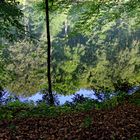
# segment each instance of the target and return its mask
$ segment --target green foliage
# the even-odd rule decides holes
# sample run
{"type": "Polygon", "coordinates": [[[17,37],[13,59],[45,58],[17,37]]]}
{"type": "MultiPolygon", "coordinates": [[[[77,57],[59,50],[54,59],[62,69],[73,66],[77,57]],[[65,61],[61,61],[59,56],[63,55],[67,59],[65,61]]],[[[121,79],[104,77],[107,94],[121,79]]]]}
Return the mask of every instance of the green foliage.
{"type": "MultiPolygon", "coordinates": [[[[127,101],[128,102],[133,103],[140,106],[139,97],[138,97],[140,94],[137,93],[137,97],[135,93],[135,95],[127,95],[123,93],[120,93],[116,96],[114,96],[110,99],[100,102],[92,100],[88,100],[84,102],[73,105],[74,104],[69,105],[55,106],[46,106],[48,105],[44,102],[41,103],[35,106],[32,102],[30,103],[21,103],[20,101],[10,102],[6,105],[0,107],[0,120],[6,119],[10,120],[16,118],[37,117],[45,117],[49,116],[50,117],[54,117],[65,114],[77,112],[89,111],[93,109],[102,110],[108,109],[112,109],[119,105],[120,105],[127,101]]],[[[83,123],[84,128],[85,127],[89,127],[91,123],[91,119],[90,117],[86,117],[83,123]]]]}
{"type": "Polygon", "coordinates": [[[88,116],[89,117],[85,117],[83,121],[82,127],[87,128],[91,126],[92,122],[92,118],[88,116]]]}
{"type": "Polygon", "coordinates": [[[22,11],[19,7],[19,3],[14,0],[4,0],[6,1],[1,1],[0,4],[1,5],[0,8],[0,14],[1,12],[0,17],[1,15],[0,24],[0,37],[1,39],[5,39],[9,41],[17,40],[19,37],[20,39],[22,35],[23,37],[24,31],[24,25],[22,23],[23,14],[22,11]]]}
{"type": "Polygon", "coordinates": [[[31,108],[35,105],[32,103],[23,103],[17,100],[13,102],[9,102],[7,105],[8,107],[12,109],[21,108],[29,108],[30,107],[31,108]]]}
{"type": "Polygon", "coordinates": [[[0,45],[0,85],[3,89],[4,87],[7,83],[10,79],[11,81],[11,77],[9,77],[9,71],[6,70],[6,67],[10,60],[9,55],[8,46],[4,46],[0,45]]]}
{"type": "Polygon", "coordinates": [[[95,108],[96,110],[100,110],[102,108],[101,103],[97,103],[96,105],[95,103],[95,108]]]}
{"type": "MultiPolygon", "coordinates": [[[[60,0],[54,2],[52,6],[52,1],[49,1],[50,11],[50,23],[52,39],[52,69],[51,67],[53,90],[59,93],[66,94],[70,94],[74,93],[81,88],[90,88],[99,92],[106,92],[110,93],[113,91],[120,91],[127,92],[130,87],[139,85],[140,81],[140,74],[139,67],[140,61],[139,25],[138,27],[139,7],[139,0],[134,1],[134,0],[115,2],[114,0],[100,1],[96,0],[92,1],[81,1],[75,2],[60,0]],[[78,33],[85,33],[82,35],[72,37],[74,36],[69,35],[70,31],[75,31],[78,33]],[[66,36],[64,32],[67,25],[68,27],[68,33],[66,36]],[[67,24],[65,27],[64,22],[67,24]],[[62,7],[66,7],[63,10],[62,7]]],[[[47,56],[47,52],[44,39],[46,33],[45,28],[45,23],[44,19],[45,15],[41,9],[45,8],[43,1],[39,1],[38,9],[30,0],[24,7],[24,20],[26,23],[26,30],[36,37],[40,39],[40,43],[36,40],[30,43],[26,41],[18,42],[11,46],[6,50],[7,54],[6,55],[0,52],[0,84],[9,90],[19,95],[23,94],[26,95],[30,95],[39,91],[47,88],[48,85],[46,81],[47,70],[46,62],[47,56]]],[[[3,6],[2,9],[4,13],[15,15],[16,21],[21,22],[15,12],[20,9],[15,10],[13,14],[8,12],[3,6]]],[[[117,99],[113,99],[115,103],[106,103],[106,106],[114,106],[118,104],[117,99]]],[[[12,8],[18,8],[18,4],[9,0],[9,4],[15,6],[12,8]]],[[[7,23],[0,24],[6,29],[7,27],[7,23]]],[[[10,27],[12,19],[9,20],[8,26],[10,27]]],[[[100,105],[96,105],[96,108],[100,108],[100,105]]],[[[22,14],[22,11],[18,12],[22,14]]],[[[4,34],[8,36],[8,33],[4,34]]],[[[15,32],[14,35],[18,35],[15,32]]]]}
{"type": "Polygon", "coordinates": [[[17,93],[15,94],[20,95],[22,94],[26,96],[30,94],[38,92],[42,85],[46,84],[46,78],[45,76],[47,71],[46,64],[46,60],[47,56],[45,46],[43,43],[40,45],[37,44],[35,45],[24,40],[25,41],[15,43],[13,46],[11,46],[8,48],[10,60],[9,61],[6,65],[6,71],[10,71],[9,72],[8,76],[12,78],[11,79],[9,82],[7,78],[7,84],[4,86],[12,92],[17,93]]]}
{"type": "Polygon", "coordinates": [[[89,100],[85,101],[86,102],[76,104],[76,105],[75,109],[79,111],[85,111],[90,110],[94,108],[95,108],[96,104],[96,102],[91,100],[89,100]]]}
{"type": "Polygon", "coordinates": [[[140,140],[140,138],[136,137],[134,137],[129,140],[140,140]]]}
{"type": "Polygon", "coordinates": [[[0,111],[0,120],[6,119],[10,120],[17,117],[19,118],[23,118],[33,116],[39,117],[40,116],[49,116],[53,117],[57,116],[61,114],[65,114],[77,111],[85,111],[94,108],[94,106],[95,102],[90,101],[86,103],[86,101],[83,105],[81,104],[77,104],[75,107],[71,106],[65,106],[67,105],[61,106],[56,106],[58,107],[53,106],[51,107],[47,106],[45,102],[38,104],[40,105],[35,106],[32,104],[28,103],[22,103],[18,101],[14,101],[16,102],[11,102],[9,103],[5,106],[1,106],[0,111]]]}
{"type": "Polygon", "coordinates": [[[120,104],[124,102],[125,100],[131,98],[128,96],[131,96],[124,92],[119,92],[116,97],[117,97],[118,103],[120,103],[120,104]]]}
{"type": "Polygon", "coordinates": [[[95,105],[95,109],[99,110],[102,109],[112,109],[117,106],[123,104],[127,99],[132,98],[128,96],[131,96],[126,94],[126,93],[118,92],[120,93],[110,98],[105,100],[102,102],[96,103],[95,105]]]}
{"type": "Polygon", "coordinates": [[[64,23],[67,19],[67,14],[66,13],[62,13],[60,14],[56,12],[57,13],[52,13],[50,16],[50,20],[51,18],[50,22],[50,26],[51,34],[53,36],[54,40],[55,38],[61,31],[64,26],[64,23]]]}
{"type": "Polygon", "coordinates": [[[139,2],[140,4],[139,0],[120,1],[117,2],[113,0],[105,1],[93,0],[95,1],[84,1],[83,3],[79,4],[83,9],[83,10],[76,8],[77,15],[79,16],[77,19],[76,23],[75,21],[75,32],[80,32],[84,34],[85,36],[85,34],[89,35],[92,34],[92,29],[97,26],[98,26],[98,21],[102,21],[103,18],[105,20],[101,23],[99,24],[103,25],[101,26],[106,25],[111,22],[116,20],[117,19],[133,18],[133,20],[137,21],[137,25],[139,22],[139,20],[136,20],[136,18],[139,14],[139,2]]]}
{"type": "Polygon", "coordinates": [[[129,99],[129,102],[134,104],[140,106],[140,92],[138,90],[137,92],[131,95],[129,99]]]}
{"type": "Polygon", "coordinates": [[[26,39],[32,40],[31,39],[35,42],[38,42],[42,37],[46,36],[46,32],[45,27],[46,27],[44,17],[45,19],[45,15],[43,11],[37,11],[36,8],[35,3],[37,2],[33,1],[35,2],[31,1],[25,1],[23,8],[24,16],[24,23],[26,28],[25,29],[27,33],[26,34],[26,39]]]}
{"type": "Polygon", "coordinates": [[[14,130],[16,129],[16,126],[14,124],[10,124],[8,127],[9,129],[14,130]]]}
{"type": "Polygon", "coordinates": [[[103,108],[104,108],[108,109],[113,108],[119,104],[117,98],[118,97],[114,97],[110,100],[108,100],[103,103],[103,108]]]}
{"type": "Polygon", "coordinates": [[[139,106],[140,106],[140,99],[134,99],[136,100],[132,100],[131,102],[139,106]]]}
{"type": "Polygon", "coordinates": [[[138,31],[139,29],[133,31],[133,27],[128,26],[131,21],[127,22],[124,26],[123,21],[119,20],[111,24],[112,29],[111,30],[109,26],[109,29],[103,33],[102,30],[104,30],[104,26],[97,26],[97,27],[93,33],[93,35],[89,41],[89,48],[85,54],[88,55],[94,56],[92,60],[93,61],[88,61],[91,63],[87,63],[85,64],[89,67],[90,65],[90,70],[88,67],[88,70],[83,73],[83,77],[86,77],[90,87],[95,90],[100,91],[104,91],[108,92],[113,91],[118,91],[120,90],[124,92],[127,92],[130,87],[134,86],[139,85],[139,69],[138,71],[139,63],[139,38],[138,31]],[[102,38],[99,37],[105,34],[105,38],[100,37],[102,38]],[[92,48],[93,46],[94,50],[91,52],[92,48]]]}

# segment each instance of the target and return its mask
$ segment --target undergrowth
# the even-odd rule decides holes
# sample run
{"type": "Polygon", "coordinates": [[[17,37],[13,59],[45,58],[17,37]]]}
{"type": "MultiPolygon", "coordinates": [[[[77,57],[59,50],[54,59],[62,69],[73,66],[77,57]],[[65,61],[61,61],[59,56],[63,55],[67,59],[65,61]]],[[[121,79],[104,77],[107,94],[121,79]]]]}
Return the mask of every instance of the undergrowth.
{"type": "Polygon", "coordinates": [[[46,116],[50,117],[54,117],[59,115],[64,114],[75,112],[79,112],[86,111],[93,109],[99,110],[104,109],[112,109],[117,106],[124,103],[126,100],[129,101],[129,102],[140,106],[140,94],[138,93],[137,93],[133,95],[120,94],[116,96],[114,96],[110,99],[100,102],[93,100],[86,100],[81,103],[79,102],[72,104],[65,104],[61,106],[48,106],[43,102],[39,104],[36,107],[32,102],[30,103],[23,103],[19,101],[10,102],[6,105],[0,106],[0,120],[11,120],[15,118],[19,118],[34,117],[46,117],[46,116]]]}

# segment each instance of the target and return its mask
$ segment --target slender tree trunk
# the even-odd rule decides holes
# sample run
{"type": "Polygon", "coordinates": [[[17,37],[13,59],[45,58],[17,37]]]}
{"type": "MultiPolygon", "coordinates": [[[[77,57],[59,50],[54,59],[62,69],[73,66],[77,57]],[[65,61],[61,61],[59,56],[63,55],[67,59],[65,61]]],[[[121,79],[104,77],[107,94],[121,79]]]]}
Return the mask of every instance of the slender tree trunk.
{"type": "Polygon", "coordinates": [[[47,71],[48,85],[48,93],[50,97],[49,99],[50,101],[50,105],[54,105],[54,100],[52,92],[51,76],[51,68],[50,70],[51,66],[51,46],[50,33],[49,18],[49,1],[47,0],[45,0],[45,4],[46,8],[45,7],[46,11],[46,24],[47,38],[47,43],[48,47],[47,54],[48,58],[47,61],[47,65],[48,71],[47,71]]]}
{"type": "Polygon", "coordinates": [[[3,91],[4,91],[1,85],[0,86],[0,106],[2,103],[3,91]]]}

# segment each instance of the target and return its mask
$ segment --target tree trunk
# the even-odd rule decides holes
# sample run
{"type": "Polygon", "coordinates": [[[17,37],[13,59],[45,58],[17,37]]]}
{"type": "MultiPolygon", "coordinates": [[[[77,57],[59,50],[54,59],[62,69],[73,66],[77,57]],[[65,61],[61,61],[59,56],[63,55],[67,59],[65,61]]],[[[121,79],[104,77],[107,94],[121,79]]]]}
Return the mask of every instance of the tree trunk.
{"type": "Polygon", "coordinates": [[[2,103],[3,91],[3,89],[1,85],[0,86],[0,106],[2,103]]]}
{"type": "Polygon", "coordinates": [[[47,65],[48,71],[47,71],[48,85],[48,91],[50,98],[49,97],[50,101],[50,105],[54,105],[54,100],[52,92],[51,76],[51,68],[50,70],[51,66],[51,46],[50,33],[49,18],[49,4],[48,0],[45,0],[45,4],[46,8],[45,7],[46,13],[46,25],[47,39],[47,46],[48,44],[47,53],[48,58],[47,61],[47,65]]]}

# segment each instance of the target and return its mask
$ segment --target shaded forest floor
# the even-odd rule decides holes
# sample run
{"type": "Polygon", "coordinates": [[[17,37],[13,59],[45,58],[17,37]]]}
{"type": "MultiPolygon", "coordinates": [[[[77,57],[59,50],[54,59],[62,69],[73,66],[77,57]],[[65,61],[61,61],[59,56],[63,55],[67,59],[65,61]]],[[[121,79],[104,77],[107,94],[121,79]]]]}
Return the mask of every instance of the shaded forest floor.
{"type": "Polygon", "coordinates": [[[35,117],[23,118],[21,119],[15,118],[10,121],[4,120],[0,121],[0,140],[35,140],[90,140],[136,140],[140,139],[140,106],[133,104],[129,102],[126,101],[122,104],[118,105],[111,109],[99,109],[101,110],[94,109],[86,111],[80,112],[70,113],[66,114],[62,114],[58,116],[52,117],[35,117]]]}

